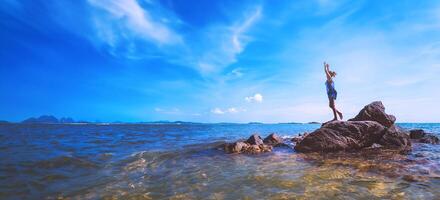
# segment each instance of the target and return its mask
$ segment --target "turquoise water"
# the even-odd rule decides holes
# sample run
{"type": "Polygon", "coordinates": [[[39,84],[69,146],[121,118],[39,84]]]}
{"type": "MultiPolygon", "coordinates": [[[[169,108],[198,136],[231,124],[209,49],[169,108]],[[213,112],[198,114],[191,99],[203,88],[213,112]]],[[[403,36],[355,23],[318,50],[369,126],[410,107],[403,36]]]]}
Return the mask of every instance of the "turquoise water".
{"type": "MultiPolygon", "coordinates": [[[[274,152],[257,155],[228,155],[216,148],[220,143],[245,138],[254,133],[264,136],[274,132],[287,139],[304,132],[310,132],[321,126],[314,124],[194,124],[190,125],[168,124],[131,124],[97,125],[90,124],[52,125],[7,124],[0,126],[0,199],[51,199],[62,198],[85,199],[275,199],[385,199],[440,199],[440,145],[415,144],[413,152],[409,155],[371,155],[363,156],[347,154],[305,154],[297,153],[291,148],[276,148],[274,152]]],[[[405,129],[422,128],[429,132],[440,133],[440,124],[398,124],[405,129]]]]}

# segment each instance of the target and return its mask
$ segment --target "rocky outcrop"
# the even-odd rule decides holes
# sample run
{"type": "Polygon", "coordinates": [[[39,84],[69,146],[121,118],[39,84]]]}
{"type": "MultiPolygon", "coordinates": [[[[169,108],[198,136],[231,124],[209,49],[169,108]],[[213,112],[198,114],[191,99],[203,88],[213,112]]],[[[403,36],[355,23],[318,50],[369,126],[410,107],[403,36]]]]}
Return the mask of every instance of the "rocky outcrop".
{"type": "Polygon", "coordinates": [[[392,115],[385,114],[385,108],[381,102],[377,101],[365,106],[356,117],[347,121],[334,121],[323,124],[320,128],[309,134],[299,141],[295,147],[295,150],[301,152],[323,152],[346,151],[354,151],[371,147],[375,144],[376,146],[379,145],[383,148],[396,150],[400,152],[407,152],[411,150],[411,142],[409,136],[403,131],[394,125],[396,118],[392,115]]]}
{"type": "Polygon", "coordinates": [[[376,122],[372,121],[334,121],[324,124],[322,127],[308,135],[295,146],[295,150],[302,152],[330,152],[346,150],[356,150],[371,146],[381,138],[385,130],[385,127],[376,122]]]}
{"type": "Polygon", "coordinates": [[[422,143],[435,144],[440,144],[440,139],[436,136],[430,133],[426,133],[424,130],[420,129],[413,129],[415,130],[410,130],[410,134],[409,136],[413,141],[414,142],[422,143]]]}
{"type": "Polygon", "coordinates": [[[279,136],[274,133],[272,133],[263,140],[263,143],[269,145],[275,146],[279,145],[283,143],[283,141],[279,136]]]}
{"type": "Polygon", "coordinates": [[[257,134],[253,134],[253,135],[249,137],[246,141],[236,141],[238,142],[224,144],[224,146],[223,147],[226,153],[244,153],[253,154],[272,151],[273,146],[266,144],[264,144],[262,138],[257,134]]]}
{"type": "Polygon", "coordinates": [[[357,116],[347,121],[375,121],[386,127],[391,127],[394,123],[396,120],[395,116],[386,114],[385,112],[385,108],[381,101],[376,101],[367,105],[361,110],[357,116]]]}

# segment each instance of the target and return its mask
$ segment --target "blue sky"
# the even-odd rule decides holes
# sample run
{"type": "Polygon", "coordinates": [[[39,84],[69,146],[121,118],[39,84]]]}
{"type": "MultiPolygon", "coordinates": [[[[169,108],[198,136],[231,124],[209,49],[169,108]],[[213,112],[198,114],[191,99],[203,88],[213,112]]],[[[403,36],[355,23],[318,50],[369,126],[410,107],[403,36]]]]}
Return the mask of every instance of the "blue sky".
{"type": "Polygon", "coordinates": [[[324,86],[323,60],[329,62],[332,69],[338,73],[335,83],[338,94],[337,106],[342,110],[347,118],[353,117],[363,106],[375,100],[382,100],[389,113],[395,114],[400,122],[440,122],[440,1],[351,1],[337,0],[277,1],[251,0],[247,1],[163,0],[113,0],[62,1],[54,0],[6,0],[0,6],[0,119],[20,121],[27,117],[52,114],[58,117],[68,116],[77,119],[95,121],[129,121],[179,120],[205,122],[292,122],[325,121],[332,118],[324,86]]]}

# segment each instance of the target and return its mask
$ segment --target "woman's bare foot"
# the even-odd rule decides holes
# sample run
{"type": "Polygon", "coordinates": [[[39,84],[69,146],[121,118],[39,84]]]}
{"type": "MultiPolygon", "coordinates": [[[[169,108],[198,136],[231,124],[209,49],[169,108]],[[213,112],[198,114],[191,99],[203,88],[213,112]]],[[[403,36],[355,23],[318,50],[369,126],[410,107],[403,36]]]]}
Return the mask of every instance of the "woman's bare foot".
{"type": "Polygon", "coordinates": [[[337,111],[338,114],[341,120],[343,119],[343,116],[341,112],[337,111]]]}

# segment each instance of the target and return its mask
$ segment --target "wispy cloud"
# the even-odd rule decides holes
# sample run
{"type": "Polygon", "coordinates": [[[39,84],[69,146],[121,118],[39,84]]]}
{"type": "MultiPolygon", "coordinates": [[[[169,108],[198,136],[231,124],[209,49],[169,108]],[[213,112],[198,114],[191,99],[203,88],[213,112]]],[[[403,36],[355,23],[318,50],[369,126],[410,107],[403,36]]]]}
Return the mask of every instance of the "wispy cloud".
{"type": "Polygon", "coordinates": [[[147,51],[143,52],[141,45],[151,44],[159,48],[165,45],[174,45],[182,43],[182,38],[169,24],[165,23],[161,16],[155,16],[151,15],[150,11],[144,8],[135,0],[116,0],[112,1],[100,0],[88,0],[89,4],[94,8],[92,11],[93,19],[98,36],[98,39],[100,39],[111,48],[111,53],[116,54],[120,51],[121,52],[128,55],[140,55],[147,56],[147,51]]]}
{"type": "Polygon", "coordinates": [[[245,112],[246,110],[247,109],[232,107],[226,109],[222,109],[217,107],[211,110],[211,113],[219,115],[228,114],[235,114],[241,112],[245,112]]]}
{"type": "Polygon", "coordinates": [[[247,44],[251,41],[251,37],[246,34],[256,23],[261,18],[262,12],[262,6],[258,6],[249,13],[250,14],[244,16],[243,19],[239,19],[231,25],[214,25],[208,28],[208,30],[203,34],[207,37],[202,42],[209,44],[202,49],[201,55],[197,56],[195,64],[197,68],[202,74],[207,75],[220,72],[221,70],[237,61],[237,55],[243,52],[247,44]]]}

